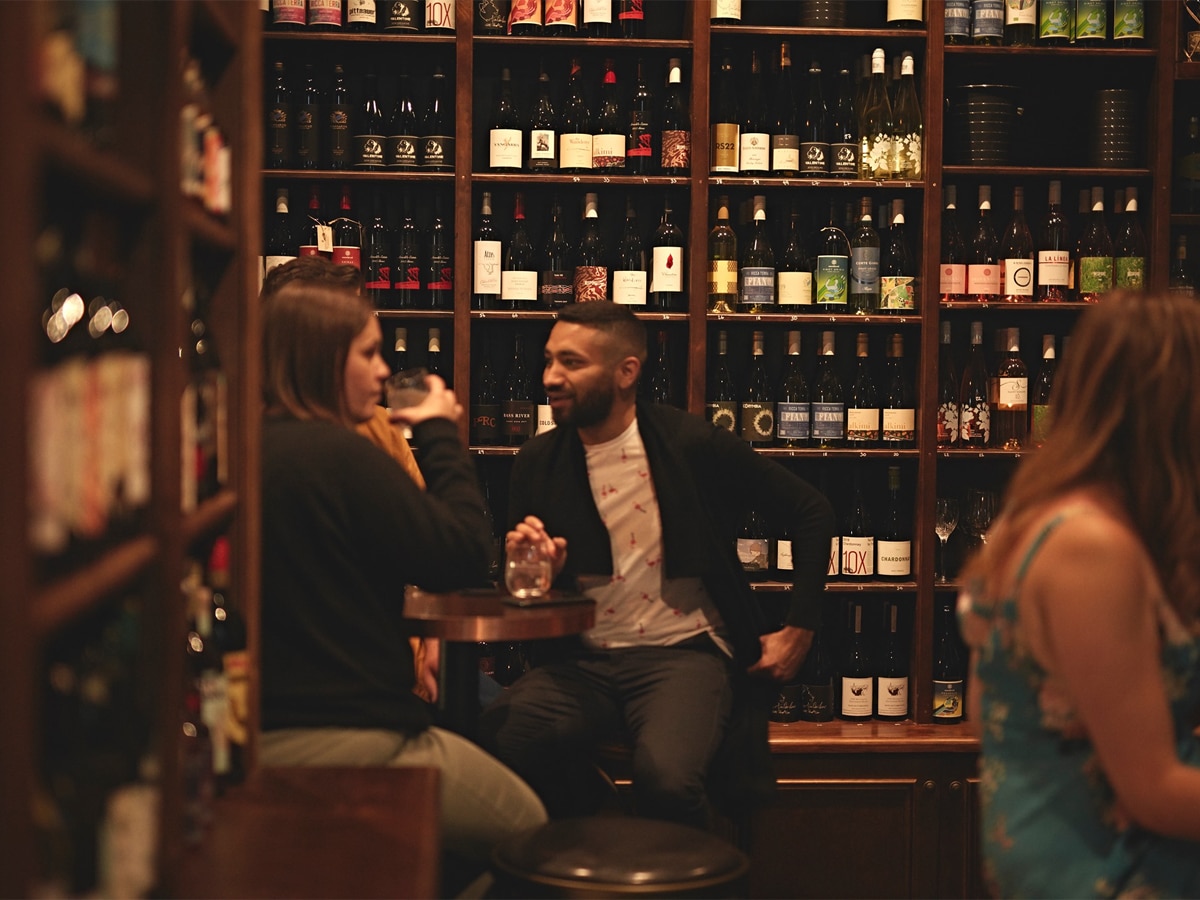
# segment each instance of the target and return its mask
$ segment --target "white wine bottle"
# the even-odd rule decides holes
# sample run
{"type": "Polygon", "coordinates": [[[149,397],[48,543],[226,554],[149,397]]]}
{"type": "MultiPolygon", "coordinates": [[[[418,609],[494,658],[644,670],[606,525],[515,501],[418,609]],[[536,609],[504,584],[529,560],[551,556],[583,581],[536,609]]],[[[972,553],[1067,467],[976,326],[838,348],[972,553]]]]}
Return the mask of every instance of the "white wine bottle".
{"type": "Polygon", "coordinates": [[[773,441],[775,434],[775,404],[764,351],[764,332],[756,329],[752,334],[752,353],[744,395],[739,405],[739,415],[742,438],[752,445],[768,445],[773,441]]]}
{"type": "Polygon", "coordinates": [[[851,600],[849,604],[849,623],[846,646],[841,669],[841,694],[839,711],[841,718],[851,720],[863,720],[872,718],[874,710],[874,680],[871,664],[868,642],[863,623],[864,603],[860,600],[851,600]]]}
{"type": "Polygon", "coordinates": [[[868,335],[865,331],[857,334],[855,373],[847,399],[845,440],[847,447],[861,449],[877,446],[880,439],[881,410],[878,391],[870,364],[868,335]]]}

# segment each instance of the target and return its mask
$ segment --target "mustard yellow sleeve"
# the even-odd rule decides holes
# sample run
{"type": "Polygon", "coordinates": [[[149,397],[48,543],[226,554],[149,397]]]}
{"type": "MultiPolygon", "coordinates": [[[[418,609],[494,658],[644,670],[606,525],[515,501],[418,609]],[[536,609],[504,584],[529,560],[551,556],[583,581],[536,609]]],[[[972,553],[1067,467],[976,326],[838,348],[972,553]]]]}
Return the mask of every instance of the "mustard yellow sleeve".
{"type": "Polygon", "coordinates": [[[372,418],[358,425],[356,430],[397,461],[421,489],[425,489],[425,482],[408,441],[404,437],[400,428],[389,421],[384,407],[377,407],[372,418]]]}

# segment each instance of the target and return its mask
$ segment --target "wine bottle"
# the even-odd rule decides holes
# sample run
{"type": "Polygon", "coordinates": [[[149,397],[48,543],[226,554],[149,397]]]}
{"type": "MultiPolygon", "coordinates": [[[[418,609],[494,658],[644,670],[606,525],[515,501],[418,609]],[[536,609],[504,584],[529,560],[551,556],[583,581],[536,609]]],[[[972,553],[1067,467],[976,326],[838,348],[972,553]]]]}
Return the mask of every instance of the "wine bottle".
{"type": "Polygon", "coordinates": [[[1011,46],[1030,46],[1034,45],[1037,26],[1037,3],[1024,3],[1019,0],[1004,0],[1004,44],[1011,46]]]}
{"type": "Polygon", "coordinates": [[[543,26],[543,0],[514,0],[510,4],[508,19],[508,34],[515,36],[536,36],[542,34],[543,26]]]}
{"type": "Polygon", "coordinates": [[[660,329],[656,336],[657,351],[655,364],[648,385],[649,398],[652,402],[667,405],[677,405],[672,368],[670,363],[668,349],[669,341],[666,329],[660,329]]]}
{"type": "Polygon", "coordinates": [[[729,200],[727,195],[719,195],[717,202],[716,222],[709,234],[708,245],[709,272],[708,285],[708,311],[720,313],[732,313],[738,296],[738,250],[736,234],[729,223],[729,200]]]}
{"type": "Polygon", "coordinates": [[[370,299],[375,309],[390,309],[392,305],[392,244],[390,231],[384,220],[383,200],[380,194],[374,193],[372,197],[372,217],[366,228],[363,252],[364,264],[363,270],[365,295],[370,299]]]}
{"type": "Polygon", "coordinates": [[[311,63],[305,63],[304,68],[304,82],[295,111],[295,130],[296,134],[295,155],[295,167],[301,169],[317,169],[320,163],[320,124],[321,120],[320,97],[311,63]]]}
{"type": "Polygon", "coordinates": [[[1124,48],[1140,48],[1145,42],[1145,0],[1113,0],[1113,11],[1112,34],[1114,44],[1124,48]]]}
{"type": "Polygon", "coordinates": [[[800,229],[800,214],[794,205],[790,218],[790,223],[784,249],[777,268],[777,301],[780,307],[806,306],[811,309],[813,302],[813,265],[806,248],[806,243],[800,229]]]}
{"type": "Polygon", "coordinates": [[[736,551],[743,570],[750,581],[754,582],[766,580],[770,573],[770,543],[763,521],[756,511],[751,510],[743,523],[736,540],[736,551]]]}
{"type": "Polygon", "coordinates": [[[645,244],[638,226],[634,201],[631,195],[626,197],[626,212],[624,228],[618,245],[616,262],[612,275],[612,302],[643,308],[647,307],[647,287],[648,277],[645,244]]]}
{"type": "Polygon", "coordinates": [[[511,75],[509,67],[503,67],[501,71],[498,94],[489,116],[489,170],[496,172],[516,172],[521,170],[523,162],[523,132],[512,96],[511,75]]]}
{"type": "Polygon", "coordinates": [[[1003,285],[1001,300],[1009,302],[1026,302],[1032,300],[1034,288],[1034,274],[1033,243],[1024,212],[1023,188],[1017,185],[1013,190],[1013,207],[1011,219],[1001,242],[1000,252],[1003,285]]]}
{"type": "Polygon", "coordinates": [[[828,638],[822,628],[818,628],[799,674],[801,689],[799,715],[800,721],[815,722],[826,722],[832,720],[835,708],[834,701],[833,665],[827,645],[828,638]]]}
{"type": "Polygon", "coordinates": [[[309,31],[340,31],[342,27],[342,0],[307,0],[307,23],[309,31]]]}
{"type": "Polygon", "coordinates": [[[832,116],[824,100],[821,67],[814,59],[808,69],[806,83],[806,97],[800,129],[800,170],[802,174],[820,178],[829,176],[831,167],[831,122],[832,116]]]}
{"type": "Polygon", "coordinates": [[[940,299],[942,303],[962,301],[966,295],[967,268],[966,263],[967,258],[965,246],[958,226],[956,202],[956,186],[948,184],[945,188],[945,205],[942,218],[942,237],[940,257],[940,299]]]}
{"type": "Polygon", "coordinates": [[[582,64],[578,58],[572,58],[571,71],[560,124],[559,143],[559,164],[563,172],[570,174],[583,174],[591,171],[593,156],[593,135],[582,82],[582,64]]]}
{"type": "Polygon", "coordinates": [[[398,79],[397,93],[394,107],[388,123],[384,147],[384,156],[386,167],[395,170],[415,170],[418,166],[418,147],[420,142],[417,119],[411,93],[410,78],[407,72],[401,72],[398,79]]]}
{"type": "Polygon", "coordinates": [[[421,17],[420,0],[384,0],[383,14],[381,18],[384,32],[390,34],[396,34],[415,33],[419,31],[421,17]]]}
{"type": "Polygon", "coordinates": [[[989,185],[979,185],[979,214],[974,234],[968,252],[967,279],[967,297],[978,302],[996,301],[1001,292],[1001,267],[998,257],[996,234],[991,220],[991,190],[989,185]]]}
{"type": "Polygon", "coordinates": [[[431,81],[427,108],[421,125],[421,168],[427,171],[453,171],[455,155],[452,122],[446,107],[446,77],[440,66],[434,68],[431,81]]]}
{"type": "Polygon", "coordinates": [[[1088,47],[1102,45],[1106,42],[1108,33],[1108,3],[1104,0],[1075,0],[1073,39],[1076,45],[1088,47]]]}
{"type": "Polygon", "coordinates": [[[889,28],[920,29],[923,25],[923,15],[922,0],[887,0],[886,9],[886,23],[889,28]]]}
{"type": "Polygon", "coordinates": [[[859,174],[857,117],[854,105],[853,85],[849,67],[843,65],[838,72],[833,102],[829,108],[829,119],[828,138],[830,142],[829,169],[831,177],[837,178],[856,179],[859,174]]]}
{"type": "Polygon", "coordinates": [[[582,11],[583,29],[587,36],[593,38],[607,38],[613,36],[613,0],[581,0],[582,11]]]}
{"type": "Polygon", "coordinates": [[[645,37],[644,0],[618,0],[618,19],[623,39],[640,39],[645,37]]]}
{"type": "Polygon", "coordinates": [[[716,76],[713,97],[711,127],[712,143],[710,155],[710,169],[712,173],[737,174],[740,170],[741,118],[738,114],[739,102],[732,61],[725,55],[716,76]]]}
{"type": "Polygon", "coordinates": [[[867,332],[858,332],[856,346],[856,368],[847,400],[846,415],[846,446],[853,448],[864,448],[876,446],[880,439],[881,410],[878,390],[870,364],[867,332]]]}
{"type": "Polygon", "coordinates": [[[496,309],[501,292],[502,246],[492,220],[491,191],[483,191],[481,201],[480,212],[473,243],[473,263],[472,308],[482,310],[496,309]]]}
{"type": "Polygon", "coordinates": [[[998,46],[1003,43],[1004,31],[1004,0],[971,0],[971,28],[972,42],[978,46],[998,46]]]}
{"type": "Polygon", "coordinates": [[[1171,266],[1168,277],[1168,290],[1173,293],[1177,292],[1190,296],[1195,294],[1194,281],[1187,260],[1187,234],[1179,234],[1176,239],[1176,245],[1171,266]]]}
{"type": "Polygon", "coordinates": [[[749,78],[743,104],[744,114],[741,122],[739,160],[740,172],[749,175],[762,174],[770,171],[770,113],[768,108],[762,66],[757,50],[751,49],[749,78]]]}
{"type": "Polygon", "coordinates": [[[971,40],[971,0],[944,0],[944,44],[955,46],[969,44],[971,40]]]}
{"type": "Polygon", "coordinates": [[[840,535],[841,557],[840,566],[842,579],[849,581],[863,581],[875,578],[876,538],[869,518],[859,469],[854,469],[850,501],[840,535]]]}
{"type": "Polygon", "coordinates": [[[543,309],[554,309],[572,302],[574,295],[574,268],[572,262],[572,250],[564,232],[561,219],[561,205],[557,196],[552,199],[548,234],[543,248],[541,270],[539,280],[539,306],[543,309]]]}
{"type": "Polygon", "coordinates": [[[801,360],[801,331],[791,329],[787,334],[788,345],[776,405],[776,441],[779,446],[794,448],[809,446],[811,435],[811,416],[810,395],[801,360]]]}
{"type": "Polygon", "coordinates": [[[900,633],[899,620],[900,612],[898,600],[885,601],[885,631],[876,671],[876,717],[883,720],[901,720],[908,717],[909,669],[907,646],[900,633]]]}
{"type": "Polygon", "coordinates": [[[684,278],[684,240],[682,231],[673,220],[671,202],[669,197],[664,200],[663,211],[659,226],[655,231],[652,240],[649,298],[649,308],[662,311],[683,311],[685,307],[684,278]]]}
{"type": "Polygon", "coordinates": [[[507,19],[501,0],[475,0],[475,11],[476,33],[486,35],[503,35],[506,29],[507,19]]]}
{"type": "Polygon", "coordinates": [[[886,241],[880,269],[880,294],[878,311],[887,314],[905,315],[915,312],[917,287],[916,266],[910,253],[904,217],[904,199],[894,198],[891,205],[892,222],[887,232],[886,241]]]}
{"type": "Polygon", "coordinates": [[[878,47],[872,54],[870,79],[859,119],[859,177],[864,180],[887,180],[892,177],[893,141],[893,117],[887,89],[885,70],[885,51],[878,47]]]}
{"type": "Polygon", "coordinates": [[[841,447],[845,440],[846,414],[845,400],[841,383],[835,365],[834,331],[823,331],[821,349],[817,364],[811,396],[811,439],[814,446],[820,449],[831,449],[841,447]]]}
{"type": "Polygon", "coordinates": [[[904,53],[901,63],[901,71],[893,113],[893,153],[892,178],[907,181],[918,181],[924,178],[923,159],[923,120],[915,82],[914,61],[911,53],[904,53]]]}
{"type": "Polygon", "coordinates": [[[266,158],[266,167],[270,169],[283,169],[292,167],[293,128],[293,104],[291,91],[287,84],[284,63],[277,60],[273,65],[274,80],[266,104],[266,127],[265,132],[266,158]]]}
{"type": "Polygon", "coordinates": [[[774,392],[769,378],[764,350],[764,332],[756,329],[752,334],[752,355],[748,372],[746,388],[740,405],[739,414],[742,438],[752,445],[768,445],[773,441],[775,434],[775,406],[773,396],[774,392]]]}
{"type": "Polygon", "coordinates": [[[864,603],[860,600],[852,600],[848,603],[849,615],[849,625],[845,651],[841,669],[841,696],[839,712],[841,718],[849,720],[861,720],[870,719],[874,712],[874,681],[867,637],[864,630],[864,603]]]}
{"type": "Polygon", "coordinates": [[[705,405],[705,415],[713,425],[737,434],[738,414],[737,392],[728,360],[727,332],[721,329],[718,333],[716,358],[708,385],[707,399],[705,405]]]}
{"type": "Polygon", "coordinates": [[[578,34],[578,10],[576,0],[545,0],[543,31],[548,36],[570,37],[578,34]]]}
{"type": "Polygon", "coordinates": [[[531,310],[538,305],[538,272],[534,258],[534,251],[525,224],[524,196],[523,192],[516,192],[514,199],[513,228],[505,251],[501,275],[500,301],[503,308],[531,310]]]}
{"type": "Polygon", "coordinates": [[[264,273],[295,258],[297,254],[297,242],[292,229],[291,217],[289,211],[289,194],[287,188],[276,188],[275,212],[269,227],[264,260],[264,273]]]}
{"type": "Polygon", "coordinates": [[[997,392],[995,407],[993,414],[994,445],[1004,450],[1021,450],[1027,445],[1029,416],[1028,401],[1028,378],[1027,369],[1020,355],[1019,328],[1007,328],[1006,341],[1006,353],[998,360],[996,372],[997,392]]]}
{"type": "Polygon", "coordinates": [[[755,195],[753,199],[753,216],[750,237],[743,247],[739,264],[739,292],[738,299],[739,311],[758,313],[775,306],[775,258],[766,224],[765,195],[755,195]]]}
{"type": "Polygon", "coordinates": [[[959,445],[965,448],[982,449],[990,446],[991,430],[991,412],[988,395],[988,373],[982,343],[982,322],[976,321],[971,323],[970,334],[970,348],[959,391],[959,445]]]}
{"type": "Polygon", "coordinates": [[[664,175],[687,175],[690,170],[690,157],[691,135],[689,105],[682,88],[682,64],[679,58],[671,58],[668,62],[668,78],[660,115],[660,167],[664,175]]]}
{"type": "Polygon", "coordinates": [[[932,719],[935,724],[959,724],[964,718],[964,685],[966,665],[954,617],[953,599],[939,598],[935,621],[935,635],[932,666],[932,719]]]}
{"type": "Polygon", "coordinates": [[[532,399],[530,378],[525,355],[524,334],[519,330],[514,333],[513,353],[503,385],[501,396],[502,429],[504,442],[512,447],[522,444],[534,433],[535,405],[532,399]]]}
{"type": "Polygon", "coordinates": [[[820,228],[815,241],[815,295],[816,305],[825,311],[836,314],[845,312],[849,302],[849,290],[851,246],[845,232],[835,224],[836,204],[831,201],[828,224],[820,228]]]}
{"type": "Polygon", "coordinates": [[[601,102],[593,134],[591,168],[602,173],[622,173],[625,168],[626,134],[626,119],[623,109],[612,58],[606,59],[601,91],[601,102]]]}
{"type": "Polygon", "coordinates": [[[442,360],[441,339],[441,327],[431,327],[428,331],[428,337],[425,367],[429,373],[440,376],[445,382],[448,388],[452,386],[452,377],[442,360]]]}
{"type": "Polygon", "coordinates": [[[873,225],[870,197],[863,196],[860,202],[860,213],[858,227],[851,241],[850,276],[850,310],[857,315],[869,315],[879,306],[880,292],[880,239],[873,225]]]}
{"type": "Polygon", "coordinates": [[[334,221],[332,259],[334,263],[351,265],[361,270],[361,250],[362,244],[361,225],[353,216],[350,184],[344,184],[341,189],[341,195],[339,205],[339,218],[334,221]]]}
{"type": "Polygon", "coordinates": [[[1039,238],[1037,254],[1037,283],[1036,300],[1048,302],[1060,302],[1069,299],[1068,287],[1071,280],[1072,260],[1069,246],[1070,230],[1061,208],[1061,181],[1052,179],[1049,183],[1049,206],[1039,238]]]}
{"type": "Polygon", "coordinates": [[[546,173],[556,171],[558,167],[558,149],[557,118],[551,98],[549,76],[543,67],[539,73],[538,80],[538,95],[531,121],[529,133],[527,167],[529,171],[546,173]]]}
{"type": "Polygon", "coordinates": [[[654,97],[645,80],[643,60],[639,58],[636,63],[635,72],[635,86],[630,100],[627,118],[625,144],[625,167],[630,174],[646,175],[652,173],[656,155],[655,150],[656,139],[653,114],[654,106],[654,97]]]}
{"type": "Polygon", "coordinates": [[[412,202],[410,196],[407,192],[403,194],[401,220],[397,233],[392,271],[395,308],[400,310],[415,309],[421,305],[421,252],[420,247],[421,237],[412,215],[412,202]]]}
{"type": "Polygon", "coordinates": [[[354,168],[360,170],[378,170],[384,168],[384,124],[378,101],[378,79],[376,74],[369,73],[364,76],[363,101],[352,121],[352,140],[354,148],[354,168]]]}
{"type": "Polygon", "coordinates": [[[426,286],[428,304],[431,309],[453,309],[453,275],[452,242],[443,221],[441,199],[440,195],[435,195],[432,225],[430,229],[424,281],[426,286]]]}
{"type": "Polygon", "coordinates": [[[1030,430],[1029,439],[1034,447],[1044,446],[1051,423],[1051,410],[1050,401],[1056,370],[1055,336],[1051,334],[1043,334],[1042,362],[1031,390],[1030,409],[1030,430]]]}
{"type": "Polygon", "coordinates": [[[599,223],[597,194],[590,192],[585,195],[585,204],[581,234],[574,272],[574,292],[575,302],[609,299],[609,270],[607,262],[607,253],[604,246],[599,223]]]}
{"type": "Polygon", "coordinates": [[[940,336],[938,370],[936,440],[938,449],[955,449],[960,439],[959,402],[960,382],[954,360],[951,339],[951,322],[943,320],[940,325],[940,336]]]}
{"type": "Polygon", "coordinates": [[[281,31],[298,31],[304,28],[306,20],[305,0],[271,0],[271,24],[272,30],[281,31]]]}
{"type": "Polygon", "coordinates": [[[1137,187],[1129,186],[1125,193],[1124,216],[1114,242],[1114,283],[1116,287],[1133,290],[1142,290],[1145,286],[1145,275],[1147,251],[1145,239],[1138,212],[1137,187]]]}
{"type": "Polygon", "coordinates": [[[298,251],[298,256],[309,256],[324,255],[328,257],[332,256],[332,228],[324,222],[320,208],[320,187],[315,183],[310,185],[307,212],[308,221],[304,226],[304,233],[298,251]]]}
{"type": "Polygon", "coordinates": [[[1091,188],[1091,211],[1077,245],[1077,276],[1078,300],[1085,302],[1096,302],[1112,288],[1113,258],[1113,247],[1105,220],[1103,187],[1095,186],[1091,188]]]}
{"type": "Polygon", "coordinates": [[[1073,25],[1074,7],[1074,0],[1038,0],[1038,45],[1047,47],[1066,46],[1071,39],[1073,25]]]}
{"type": "Polygon", "coordinates": [[[881,580],[896,581],[911,581],[912,575],[911,516],[901,500],[900,479],[900,467],[894,465],[887,468],[888,495],[883,519],[876,541],[876,574],[881,580]]]}
{"type": "Polygon", "coordinates": [[[884,371],[882,401],[882,440],[884,448],[901,449],[915,446],[915,409],[913,388],[903,362],[903,339],[900,333],[892,333],[889,338],[884,371]]]}
{"type": "Polygon", "coordinates": [[[351,107],[342,64],[335,64],[332,87],[327,112],[323,120],[325,133],[320,141],[325,149],[324,164],[325,168],[336,170],[346,169],[350,166],[352,158],[350,127],[351,107]]]}
{"type": "Polygon", "coordinates": [[[486,348],[482,353],[482,359],[470,408],[470,440],[472,444],[488,446],[501,443],[501,422],[502,414],[499,393],[499,387],[486,348]]]}
{"type": "MultiPolygon", "coordinates": [[[[792,79],[792,66],[789,41],[782,41],[780,45],[776,78],[774,105],[775,117],[771,135],[771,171],[773,175],[787,177],[800,173],[801,139],[792,79]]],[[[822,102],[821,111],[820,139],[824,141],[824,107],[822,102]]]]}
{"type": "Polygon", "coordinates": [[[741,10],[742,0],[710,0],[710,25],[734,25],[741,24],[741,10]]]}

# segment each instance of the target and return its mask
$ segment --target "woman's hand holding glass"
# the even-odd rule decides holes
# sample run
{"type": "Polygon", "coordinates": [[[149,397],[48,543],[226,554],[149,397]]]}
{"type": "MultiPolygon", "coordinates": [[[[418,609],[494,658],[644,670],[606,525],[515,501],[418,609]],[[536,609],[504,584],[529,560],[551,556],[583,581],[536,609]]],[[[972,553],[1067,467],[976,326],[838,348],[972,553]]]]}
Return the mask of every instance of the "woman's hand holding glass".
{"type": "Polygon", "coordinates": [[[393,424],[415,425],[432,418],[446,418],[452,421],[458,421],[463,413],[463,409],[452,390],[446,387],[444,380],[436,374],[424,375],[427,390],[420,402],[410,406],[389,406],[389,419],[393,424]]]}

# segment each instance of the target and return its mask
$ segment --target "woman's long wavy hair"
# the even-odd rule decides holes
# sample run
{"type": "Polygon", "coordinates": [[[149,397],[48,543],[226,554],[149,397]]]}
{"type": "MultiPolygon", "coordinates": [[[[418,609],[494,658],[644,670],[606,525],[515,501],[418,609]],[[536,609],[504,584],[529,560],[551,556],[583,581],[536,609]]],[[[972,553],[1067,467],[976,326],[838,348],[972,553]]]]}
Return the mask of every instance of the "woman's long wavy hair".
{"type": "Polygon", "coordinates": [[[996,596],[1004,564],[1017,549],[1009,537],[1021,535],[1048,504],[1073,489],[1099,486],[1120,502],[1153,561],[1169,601],[1193,627],[1200,621],[1200,303],[1182,295],[1116,292],[1082,314],[1072,334],[1070,349],[1058,370],[1051,397],[1052,425],[1045,445],[1024,460],[1007,489],[1002,514],[988,543],[969,561],[962,578],[983,581],[983,596],[996,596]]]}
{"type": "Polygon", "coordinates": [[[283,285],[264,299],[262,326],[263,382],[264,398],[268,414],[287,413],[299,419],[322,419],[351,427],[354,423],[346,411],[344,396],[344,371],[351,343],[365,328],[373,314],[372,306],[364,298],[342,287],[303,282],[298,280],[283,285]]]}

